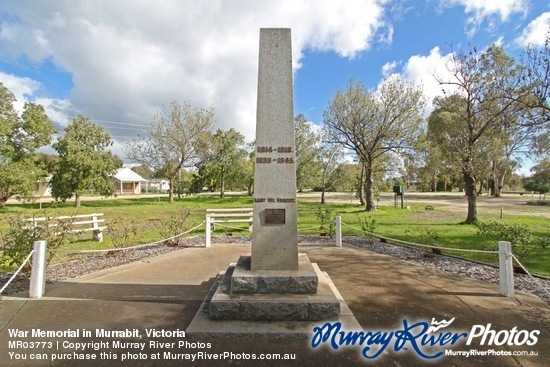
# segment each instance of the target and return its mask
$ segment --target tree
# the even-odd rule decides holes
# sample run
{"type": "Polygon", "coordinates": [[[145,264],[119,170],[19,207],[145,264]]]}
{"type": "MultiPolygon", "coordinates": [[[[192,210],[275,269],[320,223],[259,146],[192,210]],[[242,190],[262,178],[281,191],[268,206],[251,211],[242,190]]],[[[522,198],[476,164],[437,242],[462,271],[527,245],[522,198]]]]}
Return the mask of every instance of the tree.
{"type": "Polygon", "coordinates": [[[148,165],[141,165],[132,167],[131,170],[138,174],[142,177],[148,180],[151,180],[149,179],[153,178],[153,172],[150,167],[146,166],[148,165]]]}
{"type": "Polygon", "coordinates": [[[242,166],[240,169],[241,174],[239,176],[240,180],[242,184],[247,190],[247,195],[251,196],[253,194],[254,182],[255,157],[255,153],[253,149],[252,152],[248,153],[248,159],[244,161],[242,166]]]}
{"type": "Polygon", "coordinates": [[[307,188],[313,187],[319,175],[320,169],[318,162],[318,158],[319,152],[318,145],[320,141],[320,135],[315,132],[303,114],[300,114],[295,117],[295,141],[296,163],[296,174],[297,188],[300,192],[307,188]]]}
{"type": "Polygon", "coordinates": [[[488,135],[479,140],[478,144],[472,146],[465,143],[469,129],[462,124],[456,111],[464,107],[466,103],[463,98],[457,95],[453,95],[447,98],[437,97],[434,102],[435,109],[428,118],[428,126],[427,133],[429,141],[436,148],[430,152],[436,155],[429,160],[438,159],[453,172],[459,172],[463,181],[465,168],[463,162],[465,160],[469,163],[468,168],[476,179],[471,187],[477,197],[477,193],[475,185],[477,181],[481,181],[478,177],[486,177],[490,172],[488,149],[490,142],[488,135]]]}
{"type": "Polygon", "coordinates": [[[424,102],[421,91],[398,77],[392,76],[383,81],[378,90],[367,90],[361,82],[350,81],[346,89],[337,91],[324,114],[324,125],[332,142],[341,144],[345,148],[354,152],[364,166],[365,174],[366,211],[376,211],[373,193],[373,187],[376,164],[386,156],[388,152],[399,153],[413,146],[421,131],[422,121],[421,114],[424,106],[424,102]]]}
{"type": "Polygon", "coordinates": [[[192,171],[188,171],[184,169],[180,170],[178,178],[176,179],[174,192],[180,200],[182,196],[187,195],[191,193],[191,186],[194,178],[197,172],[192,171]]]}
{"type": "Polygon", "coordinates": [[[193,176],[190,189],[192,193],[200,193],[205,189],[211,192],[216,191],[219,185],[218,177],[215,170],[213,166],[198,163],[196,175],[193,176]]]}
{"type": "Polygon", "coordinates": [[[79,115],[72,122],[65,130],[65,135],[52,145],[59,155],[59,160],[55,166],[50,182],[53,198],[65,200],[75,195],[75,207],[79,207],[81,196],[90,191],[106,196],[113,194],[114,190],[113,176],[122,165],[122,161],[117,157],[107,150],[113,143],[109,134],[100,126],[92,122],[89,118],[79,115]]]}
{"type": "Polygon", "coordinates": [[[343,152],[341,146],[339,145],[329,143],[325,143],[319,148],[318,159],[320,166],[321,192],[322,190],[321,199],[321,204],[325,204],[325,192],[334,188],[338,181],[337,176],[339,172],[337,169],[338,168],[343,157],[343,152]]]}
{"type": "Polygon", "coordinates": [[[520,93],[514,95],[515,99],[524,106],[523,114],[522,125],[535,126],[539,128],[533,139],[533,148],[530,152],[532,157],[536,157],[540,159],[550,159],[550,48],[550,29],[546,34],[545,42],[543,48],[538,48],[531,46],[527,48],[521,62],[521,73],[518,79],[520,86],[520,93]]]}
{"type": "Polygon", "coordinates": [[[199,152],[201,159],[200,166],[208,166],[210,172],[214,174],[214,179],[219,183],[221,200],[225,197],[225,192],[227,179],[233,176],[239,175],[239,169],[244,163],[247,156],[247,152],[244,148],[245,144],[244,136],[232,128],[226,132],[218,128],[215,134],[208,133],[202,134],[199,152]]]}
{"type": "MultiPolygon", "coordinates": [[[[516,98],[512,96],[518,92],[517,79],[519,69],[499,46],[493,45],[483,52],[479,52],[475,49],[467,54],[461,53],[454,54],[447,68],[452,77],[448,80],[435,76],[440,84],[449,87],[454,91],[443,98],[436,98],[433,105],[437,108],[433,113],[442,121],[446,123],[439,128],[441,134],[437,140],[444,147],[443,151],[455,162],[459,165],[464,181],[468,205],[466,223],[475,224],[477,220],[477,197],[476,184],[480,176],[480,166],[491,159],[491,154],[495,154],[495,150],[490,151],[491,146],[497,148],[496,140],[506,145],[511,146],[506,140],[512,136],[505,130],[515,124],[511,117],[517,114],[520,108],[516,98]]],[[[497,155],[497,159],[506,158],[510,151],[503,148],[497,155]]]]}
{"type": "Polygon", "coordinates": [[[335,183],[335,191],[344,192],[357,193],[357,190],[360,185],[360,180],[361,166],[357,164],[347,163],[341,163],[336,169],[335,175],[338,179],[335,183]]]}
{"type": "Polygon", "coordinates": [[[152,124],[146,136],[139,136],[131,140],[124,148],[127,157],[132,160],[149,166],[155,171],[162,171],[170,181],[169,202],[174,202],[174,185],[180,169],[193,167],[199,160],[197,145],[201,134],[210,130],[214,120],[214,108],[204,109],[192,107],[188,101],[181,104],[174,100],[168,108],[154,116],[152,124]]]}
{"type": "Polygon", "coordinates": [[[418,143],[418,153],[417,157],[421,162],[421,167],[419,170],[419,177],[422,183],[422,190],[427,190],[433,192],[437,192],[437,185],[438,181],[441,177],[443,171],[446,164],[442,158],[443,156],[437,144],[432,144],[429,138],[431,136],[426,132],[421,138],[418,143]]]}
{"type": "Polygon", "coordinates": [[[550,161],[544,161],[531,168],[532,176],[525,179],[524,182],[524,188],[533,191],[537,191],[541,194],[545,194],[550,192],[550,161]]]}
{"type": "Polygon", "coordinates": [[[40,147],[49,144],[51,140],[51,136],[55,131],[54,126],[45,113],[43,106],[32,103],[26,102],[21,117],[16,113],[13,104],[16,100],[12,93],[0,83],[0,208],[2,208],[10,197],[17,195],[27,199],[31,198],[39,180],[46,176],[46,171],[42,165],[37,165],[34,158],[35,151],[40,147]]]}

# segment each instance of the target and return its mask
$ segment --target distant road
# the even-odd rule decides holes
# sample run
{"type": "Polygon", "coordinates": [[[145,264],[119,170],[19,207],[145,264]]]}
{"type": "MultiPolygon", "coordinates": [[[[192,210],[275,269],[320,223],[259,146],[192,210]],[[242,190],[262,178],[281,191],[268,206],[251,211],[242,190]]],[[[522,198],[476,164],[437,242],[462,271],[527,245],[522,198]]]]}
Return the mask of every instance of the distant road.
{"type": "MultiPolygon", "coordinates": [[[[499,212],[501,207],[509,214],[512,211],[520,215],[532,215],[546,217],[550,218],[550,206],[526,205],[532,199],[530,194],[522,195],[515,193],[513,194],[505,194],[500,198],[490,197],[485,195],[478,197],[477,204],[480,209],[486,210],[492,212],[499,212]]],[[[405,206],[412,204],[433,205],[437,211],[437,206],[445,206],[445,210],[466,213],[467,209],[467,200],[463,193],[457,192],[407,192],[405,195],[405,206]]],[[[160,194],[120,195],[114,197],[83,196],[80,201],[93,201],[149,198],[167,198],[168,194],[160,194]]],[[[359,205],[360,203],[354,193],[338,192],[329,192],[324,195],[327,202],[333,202],[353,204],[359,205]]],[[[300,201],[320,202],[321,198],[321,192],[306,192],[298,193],[297,196],[300,201]]],[[[383,206],[394,206],[394,201],[393,192],[384,192],[381,195],[378,205],[383,206]]],[[[54,198],[45,198],[43,197],[35,202],[37,205],[40,201],[43,203],[51,203],[54,198]]],[[[226,196],[237,195],[246,195],[246,192],[226,192],[226,196]]],[[[11,198],[7,203],[10,204],[21,204],[22,202],[11,198]]],[[[200,195],[207,195],[217,197],[220,193],[204,193],[200,195]]],[[[538,195],[534,195],[534,200],[538,200],[538,195]]],[[[68,202],[75,202],[73,198],[68,200],[68,202]]]]}

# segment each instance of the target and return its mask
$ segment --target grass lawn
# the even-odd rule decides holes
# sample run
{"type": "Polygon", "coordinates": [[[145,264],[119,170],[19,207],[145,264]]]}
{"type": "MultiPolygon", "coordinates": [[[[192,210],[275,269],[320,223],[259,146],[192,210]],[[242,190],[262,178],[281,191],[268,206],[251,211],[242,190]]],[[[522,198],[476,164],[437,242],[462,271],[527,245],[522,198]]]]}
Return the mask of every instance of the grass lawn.
{"type": "MultiPolygon", "coordinates": [[[[222,200],[214,195],[189,196],[171,204],[167,202],[167,198],[149,197],[130,199],[83,201],[78,211],[71,202],[57,205],[42,204],[43,209],[38,209],[38,204],[8,205],[0,210],[0,231],[7,231],[7,216],[18,212],[29,218],[34,217],[85,214],[102,212],[107,224],[115,218],[122,218],[139,229],[135,245],[142,244],[164,239],[162,235],[163,223],[167,223],[171,218],[189,210],[190,215],[182,232],[204,221],[205,209],[210,208],[252,207],[252,197],[244,196],[228,196],[222,200]]],[[[461,212],[443,200],[437,204],[437,211],[424,211],[425,204],[409,203],[410,210],[397,209],[389,205],[381,206],[377,213],[365,213],[363,207],[352,203],[331,203],[330,199],[327,205],[335,215],[342,215],[343,235],[362,235],[353,227],[360,228],[359,216],[368,217],[376,221],[375,233],[385,237],[414,242],[429,230],[438,233],[438,246],[469,249],[496,249],[496,243],[485,245],[486,240],[479,236],[474,226],[462,224],[466,214],[461,212]]],[[[516,209],[505,207],[506,215],[502,221],[508,224],[520,224],[526,226],[539,236],[550,236],[549,218],[537,214],[538,207],[525,206],[520,209],[522,215],[513,215],[516,209]]],[[[316,214],[321,206],[318,202],[298,199],[298,220],[299,234],[319,234],[319,221],[316,214]]],[[[524,259],[524,265],[532,272],[550,277],[550,249],[538,249],[524,259]]],[[[68,245],[68,249],[106,249],[114,246],[108,232],[104,234],[105,242],[99,243],[91,240],[91,232],[82,234],[78,240],[68,245]]],[[[498,260],[496,255],[471,253],[453,251],[448,253],[496,264],[498,260]]],[[[242,232],[233,228],[224,228],[218,225],[214,234],[223,235],[227,230],[237,234],[249,234],[246,223],[231,223],[232,227],[242,228],[242,232]]],[[[479,206],[478,212],[480,220],[499,220],[499,211],[479,206]]],[[[204,227],[199,227],[193,234],[204,234],[204,227]]],[[[10,268],[2,267],[0,272],[8,272],[10,268]]],[[[62,261],[66,256],[57,256],[62,261]]]]}

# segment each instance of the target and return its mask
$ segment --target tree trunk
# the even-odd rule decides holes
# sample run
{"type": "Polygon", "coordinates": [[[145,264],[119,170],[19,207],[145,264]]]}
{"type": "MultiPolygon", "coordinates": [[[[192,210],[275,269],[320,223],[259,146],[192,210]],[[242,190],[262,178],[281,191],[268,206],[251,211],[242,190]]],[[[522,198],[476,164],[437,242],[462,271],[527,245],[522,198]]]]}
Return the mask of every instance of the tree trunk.
{"type": "Polygon", "coordinates": [[[432,180],[432,187],[431,191],[433,192],[437,192],[437,175],[433,175],[432,180]]]}
{"type": "Polygon", "coordinates": [[[489,196],[493,197],[496,196],[496,164],[494,160],[492,160],[491,165],[491,177],[489,180],[489,187],[490,185],[489,192],[489,196]]]}
{"type": "Polygon", "coordinates": [[[482,195],[483,191],[483,180],[480,180],[479,187],[478,192],[477,190],[477,194],[478,196],[482,195]]]}
{"type": "Polygon", "coordinates": [[[174,201],[174,191],[175,175],[171,175],[169,181],[170,179],[169,192],[169,203],[175,202],[174,201]]]}
{"type": "Polygon", "coordinates": [[[360,202],[361,205],[365,205],[365,202],[363,193],[364,181],[364,176],[365,166],[366,165],[362,164],[361,169],[360,180],[357,194],[359,198],[360,202]]]}
{"type": "Polygon", "coordinates": [[[503,173],[498,179],[497,183],[495,183],[496,188],[495,195],[497,197],[501,197],[502,187],[503,189],[506,172],[505,170],[503,173]]]}
{"type": "Polygon", "coordinates": [[[79,194],[75,194],[75,208],[80,208],[81,200],[81,195],[79,194]]]}
{"type": "Polygon", "coordinates": [[[472,174],[464,173],[465,187],[468,204],[468,211],[466,221],[466,223],[471,224],[477,224],[477,202],[476,185],[475,178],[472,174]]]}
{"type": "Polygon", "coordinates": [[[366,171],[365,184],[365,191],[366,211],[369,212],[375,212],[376,210],[376,206],[374,202],[373,189],[373,185],[374,181],[372,176],[373,176],[372,168],[371,166],[367,166],[365,170],[366,171]]]}
{"type": "Polygon", "coordinates": [[[220,192],[220,199],[224,199],[225,197],[225,173],[223,168],[222,167],[220,178],[220,187],[221,185],[220,192]]]}
{"type": "Polygon", "coordinates": [[[0,208],[3,208],[7,201],[10,197],[10,196],[5,195],[7,196],[1,196],[0,199],[0,208]]]}
{"type": "Polygon", "coordinates": [[[321,200],[321,204],[325,204],[325,190],[326,192],[324,177],[323,178],[322,187],[321,200]]]}

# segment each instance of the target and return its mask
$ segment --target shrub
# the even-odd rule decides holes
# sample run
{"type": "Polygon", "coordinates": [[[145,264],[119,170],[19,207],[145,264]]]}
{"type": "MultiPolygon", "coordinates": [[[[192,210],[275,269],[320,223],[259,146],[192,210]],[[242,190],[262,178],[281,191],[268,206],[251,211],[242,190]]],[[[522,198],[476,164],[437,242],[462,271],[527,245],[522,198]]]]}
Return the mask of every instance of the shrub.
{"type": "Polygon", "coordinates": [[[527,227],[519,225],[510,225],[495,221],[483,222],[479,221],[477,225],[479,234],[484,237],[493,242],[495,246],[497,241],[506,241],[512,243],[512,253],[517,257],[520,262],[538,248],[542,248],[547,249],[550,245],[550,239],[546,237],[536,237],[527,227]]]}
{"type": "Polygon", "coordinates": [[[114,248],[124,247],[128,247],[135,244],[138,234],[138,225],[136,221],[130,220],[124,217],[118,216],[109,222],[108,227],[108,232],[111,238],[114,248]]]}
{"type": "MultiPolygon", "coordinates": [[[[35,226],[20,213],[11,214],[7,216],[8,230],[5,232],[0,232],[0,244],[2,252],[0,258],[2,264],[19,267],[33,248],[34,241],[47,241],[47,245],[49,250],[57,249],[70,242],[77,236],[71,232],[73,228],[73,220],[64,220],[60,221],[50,217],[44,212],[44,216],[46,220],[38,222],[35,226]]],[[[57,252],[54,251],[48,251],[47,264],[51,261],[57,252]]],[[[23,269],[26,272],[30,271],[30,266],[23,269]]]]}
{"type": "Polygon", "coordinates": [[[362,230],[369,233],[366,233],[366,237],[368,237],[371,242],[374,238],[373,232],[374,233],[377,226],[376,221],[375,219],[365,215],[358,215],[358,221],[360,225],[362,230]]]}
{"type": "Polygon", "coordinates": [[[423,247],[423,248],[428,256],[431,253],[437,254],[441,254],[441,250],[430,247],[432,246],[438,246],[439,244],[438,242],[440,237],[437,232],[429,229],[424,230],[418,230],[414,231],[406,230],[405,233],[408,234],[412,242],[420,244],[420,245],[429,246],[429,247],[423,247]]]}
{"type": "Polygon", "coordinates": [[[155,223],[160,233],[163,238],[169,238],[175,236],[184,232],[187,228],[187,220],[190,215],[190,209],[183,209],[172,214],[166,219],[158,219],[155,223]]]}
{"type": "Polygon", "coordinates": [[[335,216],[332,209],[327,206],[322,206],[318,208],[317,214],[317,218],[320,222],[320,226],[319,228],[321,232],[326,232],[332,238],[334,235],[336,230],[335,223],[335,216]]]}

